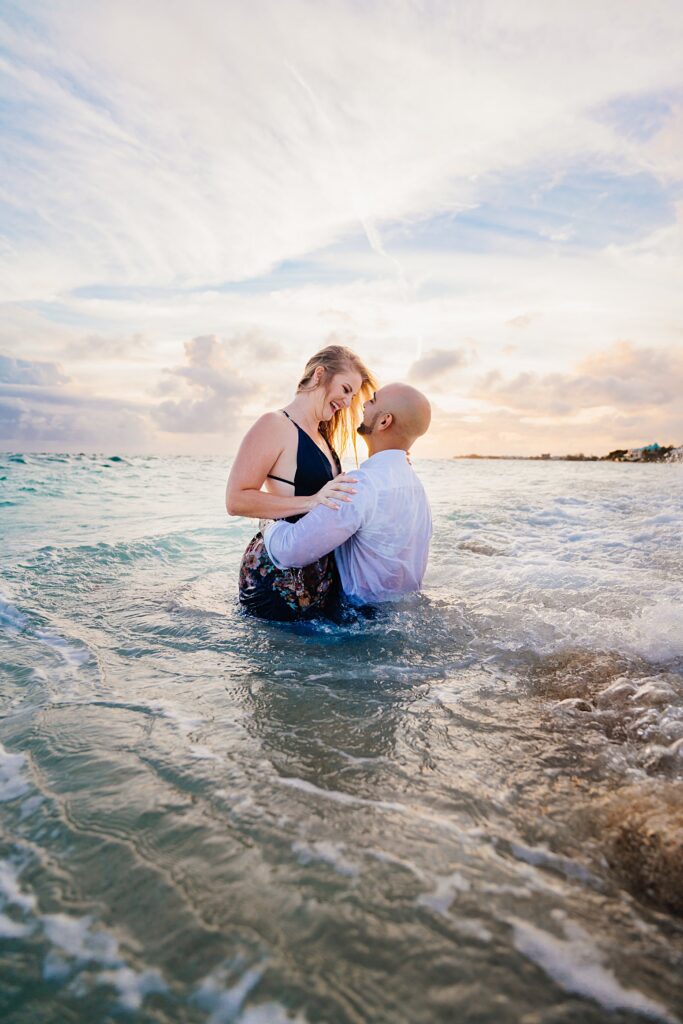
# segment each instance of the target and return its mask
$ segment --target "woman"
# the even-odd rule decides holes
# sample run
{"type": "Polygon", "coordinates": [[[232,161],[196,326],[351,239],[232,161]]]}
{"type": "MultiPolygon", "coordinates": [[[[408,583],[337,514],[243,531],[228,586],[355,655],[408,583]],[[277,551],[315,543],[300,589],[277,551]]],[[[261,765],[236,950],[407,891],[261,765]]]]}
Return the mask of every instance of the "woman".
{"type": "MultiPolygon", "coordinates": [[[[341,473],[340,456],[351,439],[355,452],[356,428],[362,405],[377,387],[373,377],[354,352],[333,344],[309,359],[293,400],[284,409],[263,415],[250,429],[239,448],[227,485],[226,506],[229,514],[265,519],[286,518],[293,522],[320,503],[337,510],[339,501],[348,500],[355,481],[341,473]]],[[[325,612],[334,602],[338,582],[332,553],[302,569],[278,569],[268,556],[260,531],[247,547],[240,569],[239,598],[244,609],[253,614],[270,620],[291,621],[325,612]]]]}

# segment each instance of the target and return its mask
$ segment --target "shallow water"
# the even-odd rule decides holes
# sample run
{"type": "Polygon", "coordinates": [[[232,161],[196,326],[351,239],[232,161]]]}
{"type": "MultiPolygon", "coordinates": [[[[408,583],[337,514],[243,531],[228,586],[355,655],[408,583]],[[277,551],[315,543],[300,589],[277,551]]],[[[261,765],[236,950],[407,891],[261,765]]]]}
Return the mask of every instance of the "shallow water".
{"type": "Polygon", "coordinates": [[[266,625],[241,616],[233,600],[240,554],[253,532],[250,522],[226,519],[222,505],[227,466],[219,460],[0,455],[3,549],[0,615],[0,1019],[33,1024],[131,1019],[159,1022],[520,1022],[683,1021],[683,466],[505,462],[418,462],[434,507],[435,533],[425,594],[352,627],[266,625]]]}

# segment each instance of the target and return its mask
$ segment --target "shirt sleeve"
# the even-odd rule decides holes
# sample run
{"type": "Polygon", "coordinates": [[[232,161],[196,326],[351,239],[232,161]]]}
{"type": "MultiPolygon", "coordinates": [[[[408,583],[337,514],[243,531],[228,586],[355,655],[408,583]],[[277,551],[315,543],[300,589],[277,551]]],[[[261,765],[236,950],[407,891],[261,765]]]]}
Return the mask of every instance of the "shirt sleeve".
{"type": "Polygon", "coordinates": [[[357,492],[350,502],[341,502],[339,509],[334,510],[322,505],[317,506],[296,523],[289,523],[283,520],[270,524],[264,532],[265,546],[272,561],[279,568],[301,567],[312,563],[337,548],[357,532],[363,524],[371,498],[369,482],[358,479],[357,492]]]}

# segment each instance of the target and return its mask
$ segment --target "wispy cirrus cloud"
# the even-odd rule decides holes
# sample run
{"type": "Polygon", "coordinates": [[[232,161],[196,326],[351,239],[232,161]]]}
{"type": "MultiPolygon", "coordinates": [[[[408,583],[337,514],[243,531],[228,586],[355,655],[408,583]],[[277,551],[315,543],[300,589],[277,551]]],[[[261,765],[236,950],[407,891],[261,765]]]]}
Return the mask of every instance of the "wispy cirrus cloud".
{"type": "MultiPolygon", "coordinates": [[[[425,450],[448,452],[447,424],[474,431],[485,421],[503,444],[503,418],[520,445],[531,443],[513,392],[516,384],[538,416],[553,417],[558,437],[607,429],[594,400],[610,398],[613,420],[625,428],[645,366],[634,365],[631,383],[617,374],[610,397],[605,372],[577,365],[628,336],[636,349],[680,350],[683,144],[681,140],[683,8],[672,0],[609,0],[590,9],[532,1],[416,4],[334,2],[322,8],[303,0],[238,4],[122,0],[95,8],[84,0],[62,0],[30,8],[9,1],[0,19],[0,80],[4,101],[0,143],[0,299],[0,345],[12,358],[57,365],[68,378],[44,392],[44,410],[100,396],[122,404],[150,447],[234,445],[247,419],[289,395],[306,360],[336,325],[383,380],[410,375],[441,403],[425,450]],[[462,357],[471,336],[477,339],[477,363],[462,357]]],[[[660,423],[655,405],[637,410],[647,435],[660,423]]],[[[37,392],[12,398],[25,403],[24,421],[39,411],[37,392]]]]}
{"type": "MultiPolygon", "coordinates": [[[[302,1],[235,6],[204,0],[192,9],[151,0],[142,6],[126,0],[94,10],[87,2],[58,2],[26,13],[10,7],[1,40],[6,54],[1,70],[8,112],[4,146],[5,200],[11,231],[0,274],[8,297],[33,298],[93,283],[178,285],[241,280],[268,272],[276,264],[327,245],[359,227],[371,241],[377,225],[477,203],[477,178],[545,161],[556,164],[592,155],[628,171],[654,168],[659,143],[625,137],[603,108],[626,90],[660,97],[680,85],[679,49],[683,15],[672,3],[598,5],[589,15],[568,6],[557,8],[549,20],[546,5],[532,2],[520,10],[504,3],[415,6],[337,4],[318,9],[302,1]],[[306,32],[291,32],[291,24],[304,24],[306,32]]],[[[674,144],[674,108],[659,131],[674,144]]],[[[662,162],[672,164],[666,142],[662,162]]]]}

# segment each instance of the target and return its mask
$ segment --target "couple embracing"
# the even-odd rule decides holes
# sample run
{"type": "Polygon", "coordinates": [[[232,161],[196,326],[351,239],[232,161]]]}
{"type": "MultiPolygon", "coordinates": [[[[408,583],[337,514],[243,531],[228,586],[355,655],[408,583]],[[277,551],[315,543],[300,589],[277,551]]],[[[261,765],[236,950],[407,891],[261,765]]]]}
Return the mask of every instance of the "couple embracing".
{"type": "Polygon", "coordinates": [[[292,401],[280,411],[265,414],[252,426],[241,444],[226,487],[227,513],[267,520],[246,549],[240,569],[239,598],[244,610],[263,619],[293,621],[322,616],[336,617],[343,603],[369,607],[419,589],[425,572],[432,529],[429,503],[407,456],[413,444],[429,427],[432,412],[425,396],[406,384],[390,384],[380,389],[357,355],[345,347],[332,345],[310,358],[292,401]],[[367,444],[369,457],[355,472],[343,474],[340,458],[350,441],[355,453],[357,432],[367,444]]]}

